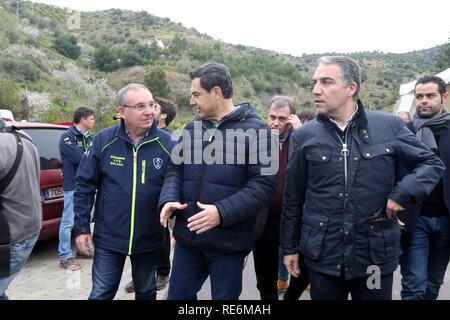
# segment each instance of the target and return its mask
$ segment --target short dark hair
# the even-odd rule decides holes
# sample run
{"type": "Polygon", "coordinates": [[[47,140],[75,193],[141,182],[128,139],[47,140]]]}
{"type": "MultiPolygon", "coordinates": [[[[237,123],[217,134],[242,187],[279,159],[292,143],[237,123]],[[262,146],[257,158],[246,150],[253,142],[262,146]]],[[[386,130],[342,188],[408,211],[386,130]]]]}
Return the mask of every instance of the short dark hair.
{"type": "Polygon", "coordinates": [[[417,81],[415,85],[414,92],[415,94],[415,90],[418,84],[426,84],[431,82],[437,84],[440,95],[442,95],[447,92],[447,85],[445,81],[441,78],[436,76],[430,75],[426,75],[421,77],[417,80],[417,81]]]}
{"type": "Polygon", "coordinates": [[[305,109],[305,110],[300,111],[297,115],[300,120],[302,123],[302,124],[306,122],[310,121],[316,118],[316,114],[314,111],[305,109]]]}
{"type": "Polygon", "coordinates": [[[73,122],[76,124],[80,123],[83,118],[85,119],[89,117],[94,115],[94,111],[92,109],[85,107],[79,107],[74,111],[73,122]]]}
{"type": "Polygon", "coordinates": [[[225,65],[218,63],[209,63],[201,66],[193,71],[189,74],[191,80],[194,80],[196,78],[200,78],[200,83],[202,88],[209,92],[216,86],[220,87],[224,98],[227,99],[231,98],[233,94],[233,90],[231,77],[230,73],[228,69],[225,65]]]}
{"type": "Polygon", "coordinates": [[[154,99],[157,104],[161,106],[161,114],[166,114],[165,123],[167,127],[172,122],[176,115],[177,111],[177,106],[172,102],[163,98],[155,97],[154,99]]]}
{"type": "Polygon", "coordinates": [[[287,96],[283,96],[279,95],[278,96],[274,96],[269,102],[268,105],[268,109],[270,109],[272,105],[275,105],[275,107],[279,107],[279,108],[287,106],[290,110],[290,114],[295,114],[296,112],[295,104],[294,103],[293,99],[287,96]]]}

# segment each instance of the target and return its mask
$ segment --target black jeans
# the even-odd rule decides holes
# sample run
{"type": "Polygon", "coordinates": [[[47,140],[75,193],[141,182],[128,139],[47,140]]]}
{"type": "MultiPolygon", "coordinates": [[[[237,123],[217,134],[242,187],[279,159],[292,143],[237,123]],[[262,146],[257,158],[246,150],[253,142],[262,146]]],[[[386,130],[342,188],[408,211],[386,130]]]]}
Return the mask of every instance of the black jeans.
{"type": "Polygon", "coordinates": [[[345,280],[343,276],[332,276],[310,270],[311,288],[311,300],[347,300],[350,293],[353,300],[391,300],[392,296],[393,274],[380,276],[380,284],[379,288],[370,288],[367,284],[367,278],[357,278],[349,280],[345,280]]]}
{"type": "Polygon", "coordinates": [[[302,294],[309,284],[310,283],[309,272],[308,268],[304,262],[303,255],[299,253],[299,260],[300,276],[296,278],[292,276],[290,276],[289,286],[283,297],[283,300],[295,301],[299,299],[302,294]]]}
{"type": "Polygon", "coordinates": [[[261,300],[278,300],[277,282],[278,278],[279,240],[279,234],[280,222],[268,220],[262,233],[259,239],[256,240],[254,249],[253,250],[254,265],[256,274],[257,288],[260,292],[261,300]]]}
{"type": "Polygon", "coordinates": [[[165,230],[163,243],[161,245],[158,253],[157,268],[157,275],[168,276],[169,276],[171,268],[170,257],[171,245],[169,228],[166,228],[165,230]]]}

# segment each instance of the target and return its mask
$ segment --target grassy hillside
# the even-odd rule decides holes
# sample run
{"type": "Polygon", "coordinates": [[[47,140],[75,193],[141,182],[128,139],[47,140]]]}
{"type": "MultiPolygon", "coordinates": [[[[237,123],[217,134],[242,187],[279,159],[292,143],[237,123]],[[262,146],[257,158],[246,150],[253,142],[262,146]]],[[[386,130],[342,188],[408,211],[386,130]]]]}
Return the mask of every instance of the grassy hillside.
{"type": "MultiPolygon", "coordinates": [[[[195,115],[188,106],[190,83],[187,74],[194,68],[208,61],[222,62],[229,67],[235,86],[234,103],[248,101],[254,104],[262,116],[266,115],[265,106],[272,95],[281,94],[292,96],[300,108],[312,108],[310,80],[318,55],[305,55],[297,57],[251,47],[227,44],[171,21],[154,16],[146,12],[135,12],[120,10],[84,12],[79,16],[67,9],[24,1],[20,1],[19,13],[17,17],[17,2],[12,0],[0,0],[0,90],[16,93],[6,102],[0,98],[0,108],[6,104],[13,109],[16,117],[44,121],[69,121],[74,108],[83,105],[95,108],[102,127],[112,124],[111,115],[115,113],[114,92],[125,84],[132,82],[143,82],[146,75],[158,69],[164,70],[170,92],[165,95],[179,104],[180,111],[173,126],[178,129],[195,115]]],[[[371,52],[349,53],[362,65],[364,81],[360,97],[368,108],[391,111],[398,97],[398,88],[401,83],[413,80],[419,75],[434,70],[435,61],[443,48],[435,47],[430,49],[402,54],[371,52]]]]}

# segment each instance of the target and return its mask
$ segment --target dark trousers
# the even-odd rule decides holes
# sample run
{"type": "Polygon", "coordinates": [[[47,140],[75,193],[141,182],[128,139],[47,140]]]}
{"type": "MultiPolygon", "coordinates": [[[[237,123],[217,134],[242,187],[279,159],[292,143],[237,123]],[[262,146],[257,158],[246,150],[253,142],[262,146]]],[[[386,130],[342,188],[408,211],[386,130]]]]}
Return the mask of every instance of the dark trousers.
{"type": "Polygon", "coordinates": [[[236,254],[225,254],[210,250],[187,245],[177,241],[175,248],[168,294],[168,300],[197,300],[197,293],[202,287],[209,274],[211,285],[211,296],[212,300],[238,300],[242,290],[242,274],[246,255],[242,253],[236,254]]]}
{"type": "Polygon", "coordinates": [[[349,280],[345,280],[343,276],[332,276],[310,270],[311,290],[311,300],[347,300],[350,293],[352,300],[391,300],[392,298],[393,274],[380,276],[380,284],[379,288],[370,288],[367,284],[367,278],[358,278],[349,280]]]}
{"type": "Polygon", "coordinates": [[[278,278],[279,245],[279,234],[280,222],[268,220],[260,237],[256,241],[253,251],[253,255],[256,278],[257,283],[256,284],[261,296],[261,300],[278,300],[277,282],[278,278]]]}
{"type": "Polygon", "coordinates": [[[309,284],[310,282],[309,271],[303,259],[303,255],[299,254],[299,262],[300,274],[298,278],[290,276],[289,286],[283,297],[283,300],[295,301],[299,299],[302,294],[309,284]]]}
{"type": "Polygon", "coordinates": [[[171,268],[170,257],[171,245],[169,228],[166,228],[165,230],[163,243],[161,245],[159,251],[158,256],[157,275],[168,276],[169,276],[171,268]]]}
{"type": "MultiPolygon", "coordinates": [[[[94,253],[92,272],[92,289],[89,300],[112,300],[118,289],[123,271],[124,264],[127,256],[126,254],[119,253],[98,247],[96,247],[94,253]]],[[[156,267],[157,249],[153,251],[130,255],[132,270],[132,275],[135,291],[135,300],[156,300],[156,285],[154,276],[156,267]],[[149,271],[151,276],[149,278],[149,271]]]]}

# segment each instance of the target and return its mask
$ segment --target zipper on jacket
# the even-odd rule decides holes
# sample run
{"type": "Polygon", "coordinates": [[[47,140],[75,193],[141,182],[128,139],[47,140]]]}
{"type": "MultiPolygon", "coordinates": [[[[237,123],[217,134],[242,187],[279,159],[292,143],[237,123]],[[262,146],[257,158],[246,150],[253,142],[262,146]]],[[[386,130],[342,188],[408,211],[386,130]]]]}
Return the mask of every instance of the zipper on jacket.
{"type": "Polygon", "coordinates": [[[347,129],[345,133],[345,137],[343,142],[340,136],[336,131],[336,134],[339,140],[342,145],[341,155],[343,156],[344,164],[344,180],[345,200],[345,204],[347,200],[348,180],[348,160],[349,152],[347,144],[348,140],[348,135],[349,127],[347,127],[347,129]]]}
{"type": "MultiPolygon", "coordinates": [[[[200,202],[200,198],[203,187],[205,171],[206,169],[206,164],[203,159],[201,166],[198,178],[196,185],[195,194],[195,200],[196,202],[200,202]]],[[[218,128],[221,123],[221,121],[213,130],[211,134],[211,129],[209,129],[202,123],[203,128],[210,134],[210,136],[207,143],[211,143],[215,132],[218,128]]],[[[193,245],[196,237],[196,233],[195,232],[191,232],[191,245],[193,245]]],[[[193,213],[196,214],[197,212],[193,213]]],[[[197,205],[197,203],[194,204],[197,205]]]]}
{"type": "Polygon", "coordinates": [[[132,198],[131,210],[130,229],[130,235],[128,251],[128,255],[132,255],[132,247],[134,235],[135,210],[136,203],[137,183],[137,168],[138,164],[137,159],[139,149],[144,145],[151,142],[155,141],[159,139],[159,137],[158,137],[151,140],[143,142],[143,143],[136,148],[134,146],[132,147],[133,155],[133,175],[132,198]]]}
{"type": "MultiPolygon", "coordinates": [[[[206,166],[205,162],[203,161],[200,169],[199,178],[196,185],[195,196],[195,200],[199,202],[200,202],[200,198],[203,187],[204,179],[205,172],[206,166]]],[[[191,246],[194,242],[196,237],[196,233],[195,232],[191,232],[191,246]]],[[[194,214],[198,213],[199,212],[195,212],[194,214]]],[[[197,203],[194,204],[197,205],[197,203]]]]}
{"type": "Polygon", "coordinates": [[[90,137],[92,135],[90,134],[86,135],[88,136],[82,135],[83,142],[84,152],[87,152],[90,146],[89,145],[86,140],[86,138],[90,137]]]}

